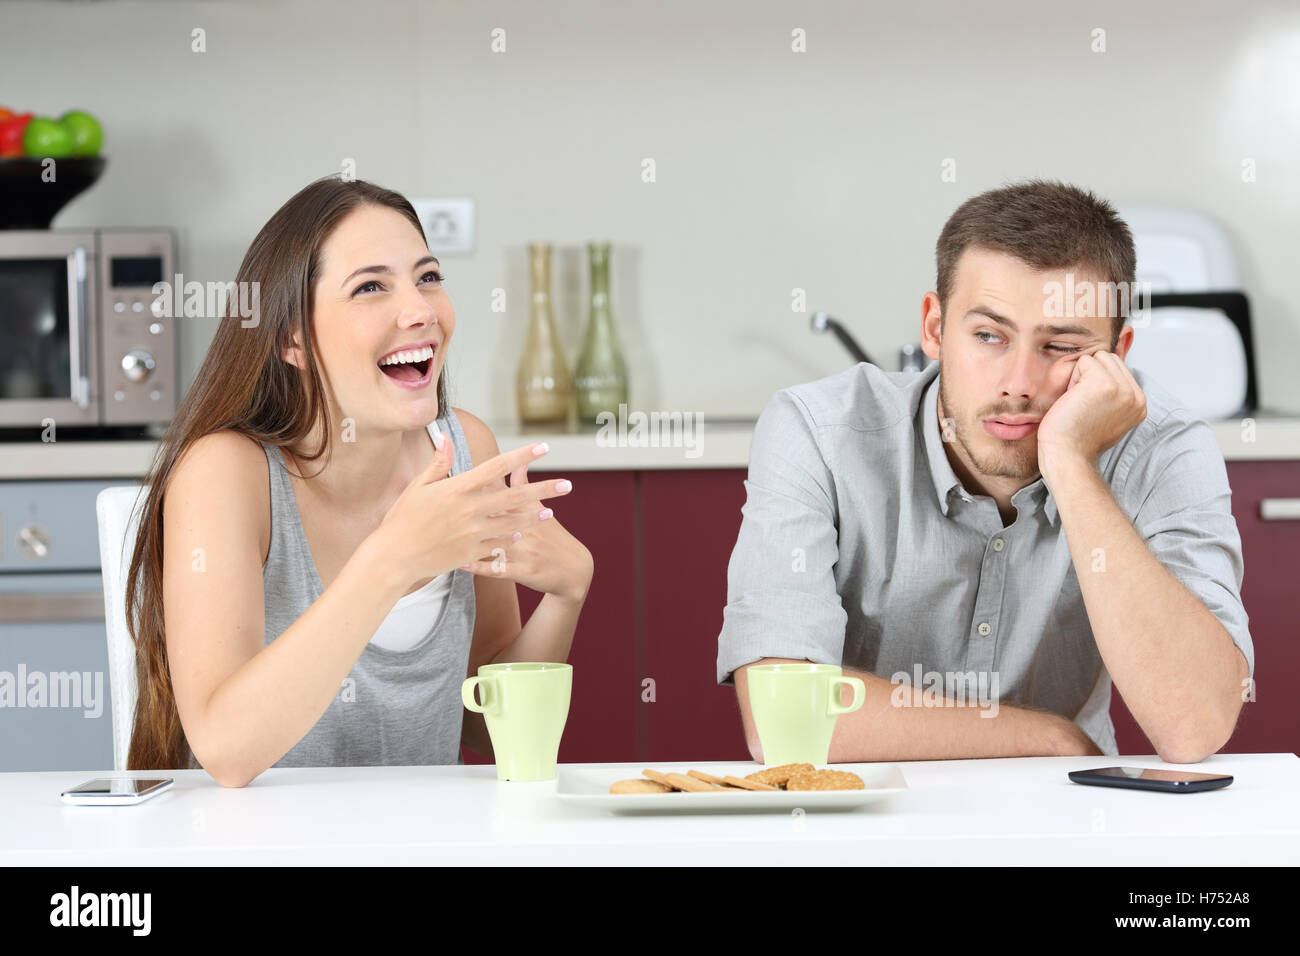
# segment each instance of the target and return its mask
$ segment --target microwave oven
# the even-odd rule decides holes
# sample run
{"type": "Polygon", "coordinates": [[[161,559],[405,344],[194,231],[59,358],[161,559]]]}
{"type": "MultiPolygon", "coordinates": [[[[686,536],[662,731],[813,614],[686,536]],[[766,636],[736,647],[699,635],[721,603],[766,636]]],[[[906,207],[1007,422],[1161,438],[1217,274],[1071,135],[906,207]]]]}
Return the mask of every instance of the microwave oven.
{"type": "Polygon", "coordinates": [[[177,336],[171,310],[154,289],[156,283],[170,283],[176,274],[175,234],[169,229],[108,228],[79,230],[0,230],[0,440],[71,438],[158,437],[177,408],[177,336]]]}

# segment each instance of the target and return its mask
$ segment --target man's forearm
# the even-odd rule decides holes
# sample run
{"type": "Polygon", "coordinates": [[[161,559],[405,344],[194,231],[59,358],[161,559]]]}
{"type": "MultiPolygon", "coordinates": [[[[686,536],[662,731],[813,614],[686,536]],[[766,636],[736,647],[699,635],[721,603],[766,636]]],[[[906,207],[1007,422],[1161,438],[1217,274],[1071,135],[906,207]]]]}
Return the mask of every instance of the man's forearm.
{"type": "Polygon", "coordinates": [[[1095,468],[1079,461],[1055,474],[1051,485],[1096,643],[1114,684],[1133,715],[1163,759],[1172,762],[1195,762],[1218,750],[1230,736],[1241,707],[1241,681],[1248,675],[1245,660],[1218,619],[1158,561],[1118,506],[1095,468]]]}
{"type": "MultiPolygon", "coordinates": [[[[960,706],[945,697],[943,707],[926,700],[924,688],[895,683],[876,675],[844,668],[843,675],[863,679],[866,689],[863,707],[838,718],[831,743],[829,758],[831,763],[1028,756],[1100,755],[1101,751],[1076,725],[1060,715],[1010,706],[982,707],[974,703],[960,706]]],[[[734,675],[747,739],[753,752],[758,741],[750,713],[745,668],[738,668],[734,675]]],[[[783,660],[771,658],[754,663],[779,663],[783,660]]],[[[846,692],[842,702],[850,702],[846,692]]]]}
{"type": "Polygon", "coordinates": [[[1052,713],[1000,705],[995,710],[970,703],[959,705],[945,697],[942,707],[925,700],[923,688],[894,683],[877,675],[846,669],[844,675],[862,678],[867,689],[862,709],[840,717],[833,735],[829,760],[836,762],[943,759],[1059,755],[1096,755],[1102,752],[1067,719],[1052,713]]]}

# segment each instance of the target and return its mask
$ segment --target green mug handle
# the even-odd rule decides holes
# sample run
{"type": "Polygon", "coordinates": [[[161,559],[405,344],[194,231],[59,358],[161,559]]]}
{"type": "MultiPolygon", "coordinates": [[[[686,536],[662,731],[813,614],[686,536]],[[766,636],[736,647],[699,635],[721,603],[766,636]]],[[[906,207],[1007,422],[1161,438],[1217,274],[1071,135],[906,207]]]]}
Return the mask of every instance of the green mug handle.
{"type": "Polygon", "coordinates": [[[833,678],[830,682],[830,698],[828,702],[828,715],[835,715],[853,712],[861,708],[865,700],[865,684],[861,679],[853,677],[841,677],[833,678]],[[838,704],[839,696],[839,688],[842,684],[853,687],[853,701],[846,707],[838,704]]]}
{"type": "Polygon", "coordinates": [[[469,710],[476,713],[498,713],[499,707],[493,699],[494,695],[489,693],[490,689],[494,687],[495,682],[490,675],[486,676],[480,675],[467,678],[462,685],[462,700],[465,707],[469,710]],[[474,698],[474,690],[477,685],[484,700],[484,705],[478,704],[474,698]]]}

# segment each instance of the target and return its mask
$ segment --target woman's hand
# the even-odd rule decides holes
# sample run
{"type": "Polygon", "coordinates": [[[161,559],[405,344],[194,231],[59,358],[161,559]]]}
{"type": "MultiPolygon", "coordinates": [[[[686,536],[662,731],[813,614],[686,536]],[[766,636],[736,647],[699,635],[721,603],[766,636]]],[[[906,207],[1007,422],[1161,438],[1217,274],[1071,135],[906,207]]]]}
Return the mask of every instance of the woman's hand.
{"type": "MultiPolygon", "coordinates": [[[[475,574],[512,580],[538,592],[552,594],[574,603],[581,603],[586,597],[594,570],[594,562],[588,549],[562,526],[557,519],[549,515],[513,532],[509,539],[496,545],[490,553],[461,566],[475,574]]],[[[516,469],[511,476],[511,489],[527,487],[526,466],[516,469]]],[[[553,482],[567,493],[572,487],[566,479],[553,482]]],[[[526,512],[518,515],[516,520],[523,524],[529,516],[526,512]]]]}
{"type": "Polygon", "coordinates": [[[526,473],[527,465],[548,451],[545,443],[526,446],[501,454],[455,476],[448,477],[454,455],[451,441],[439,434],[440,447],[429,464],[403,491],[372,535],[379,553],[406,585],[445,573],[509,544],[515,534],[533,531],[550,513],[540,500],[565,494],[569,489],[563,481],[515,482],[508,487],[502,481],[510,472],[526,473]]]}

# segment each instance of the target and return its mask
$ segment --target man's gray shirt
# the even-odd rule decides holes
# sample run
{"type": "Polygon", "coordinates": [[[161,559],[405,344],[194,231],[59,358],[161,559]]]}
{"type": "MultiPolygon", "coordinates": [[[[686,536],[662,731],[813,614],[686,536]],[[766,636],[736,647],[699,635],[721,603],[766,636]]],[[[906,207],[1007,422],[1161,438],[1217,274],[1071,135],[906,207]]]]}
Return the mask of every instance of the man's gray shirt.
{"type": "MultiPolygon", "coordinates": [[[[920,373],[888,373],[865,363],[822,380],[781,390],[763,412],[753,433],[742,525],[728,568],[728,598],[718,643],[717,680],[730,685],[734,669],[765,657],[804,659],[869,672],[885,679],[940,688],[944,696],[1052,711],[1073,720],[1107,755],[1118,753],[1109,713],[1111,682],[1096,645],[1055,502],[1041,477],[1012,495],[1016,519],[1004,528],[995,500],[963,489],[945,453],[937,418],[938,362],[920,373]]],[[[1152,380],[1132,370],[1147,400],[1147,418],[1098,458],[1098,471],[1154,556],[1218,618],[1254,670],[1253,647],[1240,594],[1243,565],[1224,462],[1213,432],[1152,380]]],[[[1086,573],[1104,573],[1104,555],[1094,555],[1086,573]]]]}

